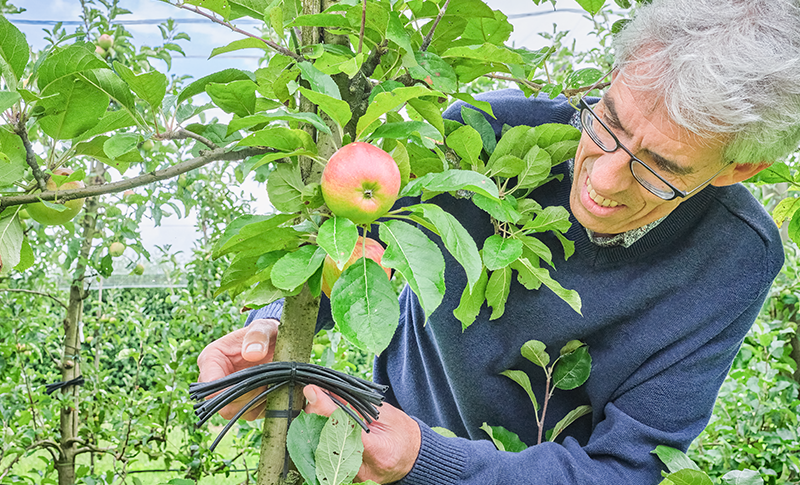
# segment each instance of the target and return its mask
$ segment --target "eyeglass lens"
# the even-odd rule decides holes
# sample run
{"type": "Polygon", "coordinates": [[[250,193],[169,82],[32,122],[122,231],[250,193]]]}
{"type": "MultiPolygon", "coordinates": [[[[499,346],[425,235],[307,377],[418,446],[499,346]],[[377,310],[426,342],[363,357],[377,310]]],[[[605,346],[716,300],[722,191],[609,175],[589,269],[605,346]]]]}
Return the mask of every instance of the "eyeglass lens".
{"type": "MultiPolygon", "coordinates": [[[[633,158],[630,167],[635,178],[647,189],[660,198],[671,199],[675,194],[674,190],[661,179],[638,159],[633,158]]],[[[604,151],[609,152],[613,152],[620,148],[619,143],[609,131],[600,123],[596,121],[592,113],[587,109],[581,110],[581,123],[587,133],[598,146],[604,151]]]]}

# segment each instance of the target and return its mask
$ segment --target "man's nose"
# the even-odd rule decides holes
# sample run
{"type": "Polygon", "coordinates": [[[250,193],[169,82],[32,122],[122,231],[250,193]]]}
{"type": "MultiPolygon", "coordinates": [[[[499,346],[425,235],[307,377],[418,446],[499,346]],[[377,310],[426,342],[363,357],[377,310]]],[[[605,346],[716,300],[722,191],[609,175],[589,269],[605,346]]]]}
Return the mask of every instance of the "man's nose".
{"type": "Polygon", "coordinates": [[[610,195],[625,190],[630,187],[630,184],[635,182],[629,168],[631,157],[626,151],[619,149],[613,152],[603,152],[594,162],[590,180],[593,188],[603,194],[610,195]]]}

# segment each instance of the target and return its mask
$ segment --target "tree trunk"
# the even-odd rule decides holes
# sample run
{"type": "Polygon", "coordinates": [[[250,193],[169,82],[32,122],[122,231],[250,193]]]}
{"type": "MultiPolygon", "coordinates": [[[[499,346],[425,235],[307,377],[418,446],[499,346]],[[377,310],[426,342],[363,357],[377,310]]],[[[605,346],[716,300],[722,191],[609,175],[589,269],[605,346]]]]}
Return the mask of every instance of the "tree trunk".
{"type": "MultiPolygon", "coordinates": [[[[299,295],[286,298],[282,317],[282,321],[274,355],[274,361],[307,362],[311,354],[314,333],[320,298],[312,296],[308,286],[304,285],[303,289],[299,295]]],[[[286,446],[286,438],[289,420],[285,417],[267,418],[264,421],[257,485],[277,485],[285,483],[287,471],[293,467],[289,462],[286,446]]],[[[267,415],[272,411],[285,412],[289,407],[289,389],[285,387],[270,395],[266,403],[267,415]]],[[[294,386],[291,411],[303,409],[304,401],[301,386],[294,386]]]]}
{"type": "MultiPolygon", "coordinates": [[[[80,351],[81,345],[79,333],[85,295],[84,280],[96,225],[97,199],[87,199],[85,206],[85,214],[81,223],[83,241],[72,283],[70,287],[70,298],[66,318],[63,323],[65,332],[61,363],[62,373],[62,381],[69,381],[81,375],[80,368],[81,358],[80,351]]],[[[75,458],[78,447],[79,409],[79,397],[78,386],[63,388],[64,401],[60,414],[60,426],[61,434],[59,459],[57,463],[58,481],[59,485],[73,485],[75,481],[75,458]]]]}

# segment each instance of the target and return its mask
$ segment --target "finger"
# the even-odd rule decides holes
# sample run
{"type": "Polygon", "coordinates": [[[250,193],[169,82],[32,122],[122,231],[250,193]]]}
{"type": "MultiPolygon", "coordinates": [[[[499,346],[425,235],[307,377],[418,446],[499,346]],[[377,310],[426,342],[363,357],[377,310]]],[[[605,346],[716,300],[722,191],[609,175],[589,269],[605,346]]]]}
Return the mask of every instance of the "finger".
{"type": "Polygon", "coordinates": [[[304,409],[306,413],[311,413],[329,417],[338,407],[329,396],[326,395],[322,389],[314,385],[308,385],[303,388],[303,393],[308,403],[304,409]]]}
{"type": "Polygon", "coordinates": [[[272,319],[257,319],[250,324],[243,340],[241,354],[244,360],[251,362],[259,362],[269,358],[271,361],[271,352],[274,348],[275,338],[277,336],[279,321],[272,319]]]}

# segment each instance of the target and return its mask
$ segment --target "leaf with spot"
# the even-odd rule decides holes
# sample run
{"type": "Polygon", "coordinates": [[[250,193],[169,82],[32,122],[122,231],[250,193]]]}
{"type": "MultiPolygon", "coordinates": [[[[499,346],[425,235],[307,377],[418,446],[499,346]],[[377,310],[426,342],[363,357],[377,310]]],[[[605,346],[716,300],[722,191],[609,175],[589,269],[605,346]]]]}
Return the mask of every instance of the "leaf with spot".
{"type": "Polygon", "coordinates": [[[315,452],[319,445],[321,433],[328,420],[325,416],[301,412],[299,416],[292,421],[287,436],[287,448],[293,463],[308,484],[313,485],[319,484],[316,474],[316,465],[315,452]]]}
{"type": "Polygon", "coordinates": [[[316,476],[321,485],[337,485],[349,483],[356,475],[361,465],[363,449],[363,444],[361,438],[361,428],[341,409],[337,407],[324,426],[320,434],[319,445],[315,453],[316,469],[316,476]]]}
{"type": "Polygon", "coordinates": [[[415,51],[415,58],[418,65],[408,67],[409,74],[415,79],[424,81],[435,89],[444,92],[453,92],[457,91],[458,87],[457,75],[449,63],[437,55],[430,52],[425,52],[415,51]]]}

